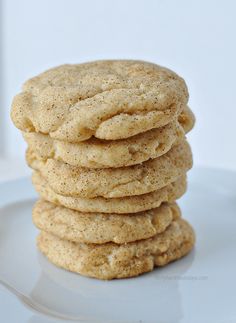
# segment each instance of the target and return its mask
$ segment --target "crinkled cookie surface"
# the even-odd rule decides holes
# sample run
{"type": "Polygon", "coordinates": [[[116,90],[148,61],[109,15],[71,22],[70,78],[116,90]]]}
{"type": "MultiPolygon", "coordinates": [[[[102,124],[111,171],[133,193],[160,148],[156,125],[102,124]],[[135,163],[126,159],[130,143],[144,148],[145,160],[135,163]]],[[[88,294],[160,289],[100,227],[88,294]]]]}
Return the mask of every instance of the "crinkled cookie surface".
{"type": "Polygon", "coordinates": [[[116,61],[98,61],[89,63],[73,65],[63,65],[49,70],[27,81],[23,87],[23,92],[15,96],[12,106],[11,116],[16,127],[26,132],[38,132],[49,135],[53,138],[70,142],[78,142],[88,139],[93,136],[101,139],[112,140],[127,138],[142,132],[165,125],[178,116],[186,105],[188,100],[188,91],[184,80],[175,73],[170,70],[155,64],[141,61],[118,60],[116,61]]]}
{"type": "Polygon", "coordinates": [[[164,266],[170,262],[182,257],[188,253],[193,247],[195,240],[195,235],[193,230],[189,223],[182,219],[177,219],[171,223],[165,231],[151,238],[125,244],[119,245],[112,243],[108,243],[99,245],[95,245],[70,242],[59,238],[51,234],[45,232],[41,232],[38,238],[38,248],[47,256],[50,261],[58,266],[77,273],[87,276],[102,279],[108,279],[132,277],[153,270],[155,266],[164,266]]]}

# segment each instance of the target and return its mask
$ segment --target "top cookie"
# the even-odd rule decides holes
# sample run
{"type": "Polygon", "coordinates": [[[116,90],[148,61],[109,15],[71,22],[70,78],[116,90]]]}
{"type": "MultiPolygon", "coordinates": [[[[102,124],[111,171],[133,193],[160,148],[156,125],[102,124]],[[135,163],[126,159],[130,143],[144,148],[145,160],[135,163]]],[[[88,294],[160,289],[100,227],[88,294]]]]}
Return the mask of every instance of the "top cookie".
{"type": "Polygon", "coordinates": [[[102,139],[109,140],[124,139],[146,131],[166,125],[180,114],[188,99],[188,93],[185,81],[173,72],[163,67],[148,62],[127,60],[115,60],[113,61],[102,61],[73,65],[63,65],[47,71],[31,79],[24,84],[23,91],[14,98],[11,115],[14,123],[18,128],[26,132],[40,132],[49,135],[53,138],[69,142],[78,142],[86,140],[93,136],[102,139]]]}

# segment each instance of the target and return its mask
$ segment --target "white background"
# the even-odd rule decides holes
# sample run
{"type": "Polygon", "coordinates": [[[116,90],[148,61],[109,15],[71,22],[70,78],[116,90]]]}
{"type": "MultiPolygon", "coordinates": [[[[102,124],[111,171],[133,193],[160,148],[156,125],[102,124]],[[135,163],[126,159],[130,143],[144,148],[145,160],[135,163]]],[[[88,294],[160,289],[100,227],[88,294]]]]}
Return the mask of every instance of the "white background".
{"type": "Polygon", "coordinates": [[[3,0],[1,14],[1,89],[0,120],[0,149],[2,156],[13,159],[23,157],[25,147],[19,131],[13,128],[9,116],[10,105],[13,95],[19,91],[22,83],[28,78],[50,67],[64,63],[71,63],[104,58],[134,58],[152,61],[171,68],[184,77],[188,85],[190,94],[190,104],[197,117],[196,127],[189,137],[193,148],[195,164],[209,166],[236,169],[236,110],[235,101],[236,51],[235,42],[236,20],[235,16],[236,2],[227,0],[222,1],[158,0],[82,0],[3,0]]]}

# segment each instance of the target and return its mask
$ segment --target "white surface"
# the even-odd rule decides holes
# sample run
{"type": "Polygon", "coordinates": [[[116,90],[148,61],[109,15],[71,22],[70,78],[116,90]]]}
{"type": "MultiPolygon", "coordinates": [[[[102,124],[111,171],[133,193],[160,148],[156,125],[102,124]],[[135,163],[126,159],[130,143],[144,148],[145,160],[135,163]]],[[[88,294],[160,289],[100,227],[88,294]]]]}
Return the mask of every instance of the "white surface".
{"type": "MultiPolygon", "coordinates": [[[[0,279],[19,292],[26,302],[37,309],[59,316],[69,316],[73,318],[82,318],[79,322],[134,322],[197,323],[201,322],[216,323],[236,323],[236,280],[234,279],[236,270],[236,260],[235,256],[236,240],[235,230],[236,224],[236,196],[235,192],[236,180],[236,173],[216,170],[199,169],[191,172],[189,190],[180,203],[185,217],[190,220],[196,230],[197,236],[197,244],[195,250],[185,258],[153,272],[136,278],[106,282],[87,278],[64,271],[52,265],[40,254],[36,252],[35,243],[36,230],[31,223],[31,213],[33,192],[29,180],[20,180],[0,186],[1,201],[0,228],[0,257],[1,261],[0,272],[0,279]]],[[[9,315],[14,316],[15,309],[19,322],[42,323],[49,321],[39,315],[31,312],[22,305],[21,310],[18,303],[9,298],[9,293],[2,290],[0,294],[0,322],[6,322],[9,315]],[[9,303],[4,300],[9,299],[9,303]]]]}
{"type": "Polygon", "coordinates": [[[1,104],[0,109],[5,108],[6,148],[9,155],[14,156],[23,155],[25,146],[19,133],[12,125],[9,119],[9,108],[12,96],[18,92],[23,81],[32,76],[52,66],[68,62],[79,62],[96,59],[107,58],[133,58],[149,60],[164,65],[173,69],[185,78],[190,90],[190,104],[197,117],[197,124],[195,129],[189,137],[193,147],[195,164],[214,166],[236,169],[236,151],[235,146],[236,130],[235,123],[236,115],[235,102],[236,48],[235,37],[236,21],[235,17],[236,1],[232,0],[201,0],[197,1],[191,0],[121,0],[117,1],[103,0],[96,1],[90,0],[49,0],[34,1],[28,0],[3,0],[3,44],[1,48],[3,56],[1,71],[4,83],[4,104],[1,104]]]}

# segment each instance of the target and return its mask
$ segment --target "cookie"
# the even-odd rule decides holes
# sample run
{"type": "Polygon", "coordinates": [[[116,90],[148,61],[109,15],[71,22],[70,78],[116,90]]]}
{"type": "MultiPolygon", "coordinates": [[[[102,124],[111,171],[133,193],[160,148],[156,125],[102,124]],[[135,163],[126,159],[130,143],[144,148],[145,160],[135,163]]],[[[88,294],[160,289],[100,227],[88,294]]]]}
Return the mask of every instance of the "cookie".
{"type": "Polygon", "coordinates": [[[164,154],[171,149],[172,146],[182,139],[183,140],[185,134],[183,128],[176,122],[172,122],[165,126],[160,128],[150,130],[147,132],[126,139],[120,140],[107,141],[94,138],[78,143],[70,143],[50,138],[49,136],[37,133],[24,133],[23,135],[28,145],[30,150],[33,150],[37,159],[41,159],[45,160],[50,158],[70,164],[69,165],[90,168],[115,168],[133,165],[141,163],[151,158],[156,158],[164,154]]]}
{"type": "Polygon", "coordinates": [[[89,63],[73,65],[63,65],[49,70],[27,81],[23,87],[23,91],[15,97],[12,104],[11,117],[16,127],[26,132],[38,132],[49,135],[53,138],[70,142],[79,142],[94,137],[107,140],[114,140],[127,138],[154,128],[162,127],[176,118],[187,104],[188,98],[188,91],[184,80],[168,69],[148,62],[127,60],[115,60],[113,61],[98,61],[89,63]]]}
{"type": "Polygon", "coordinates": [[[124,278],[136,276],[153,270],[154,266],[164,266],[170,262],[182,257],[188,253],[193,247],[195,240],[194,232],[191,226],[183,219],[179,219],[172,222],[168,228],[163,232],[151,238],[125,244],[118,245],[111,242],[104,244],[92,244],[76,243],[63,240],[49,233],[41,232],[38,238],[38,247],[42,253],[46,255],[49,260],[56,265],[63,268],[83,275],[100,279],[105,279],[124,278]]]}
{"type": "Polygon", "coordinates": [[[190,132],[193,128],[195,124],[196,121],[195,116],[191,109],[187,106],[183,108],[183,110],[178,117],[178,121],[181,125],[186,133],[190,132]]]}
{"type": "Polygon", "coordinates": [[[169,184],[188,171],[192,166],[192,156],[189,144],[185,140],[178,145],[174,146],[169,152],[156,159],[150,160],[138,165],[123,168],[95,169],[81,168],[73,166],[57,161],[53,159],[49,159],[45,162],[37,159],[32,151],[28,149],[27,160],[29,166],[36,170],[38,170],[47,181],[50,187],[57,193],[67,196],[76,196],[88,198],[100,197],[111,198],[138,195],[148,193],[159,189],[169,184]]]}
{"type": "Polygon", "coordinates": [[[184,194],[187,188],[186,175],[179,178],[174,182],[163,188],[153,192],[137,196],[132,196],[120,198],[114,198],[110,199],[99,197],[90,199],[86,198],[64,196],[57,193],[52,190],[45,179],[41,176],[39,172],[34,172],[32,178],[33,184],[36,190],[42,198],[55,204],[64,206],[68,208],[83,212],[118,213],[116,214],[134,213],[152,209],[160,206],[164,202],[173,202],[184,194]]]}
{"type": "Polygon", "coordinates": [[[79,143],[74,144],[50,138],[50,136],[32,132],[30,133],[22,133],[28,145],[30,150],[34,150],[37,159],[46,159],[50,158],[67,163],[73,166],[92,168],[114,168],[135,165],[143,162],[147,160],[156,158],[168,152],[174,144],[176,144],[184,138],[185,130],[189,131],[194,123],[194,116],[188,107],[185,108],[179,117],[181,123],[174,121],[163,127],[150,130],[144,133],[126,139],[120,140],[106,141],[95,138],[79,143]]]}
{"type": "Polygon", "coordinates": [[[36,227],[42,230],[52,234],[62,239],[79,243],[91,243],[100,244],[110,242],[120,244],[149,238],[164,231],[170,225],[172,221],[180,217],[181,213],[179,208],[176,203],[163,203],[160,207],[142,212],[133,214],[123,214],[122,216],[118,214],[88,213],[84,213],[69,209],[40,199],[35,205],[33,209],[33,221],[36,227]]]}

